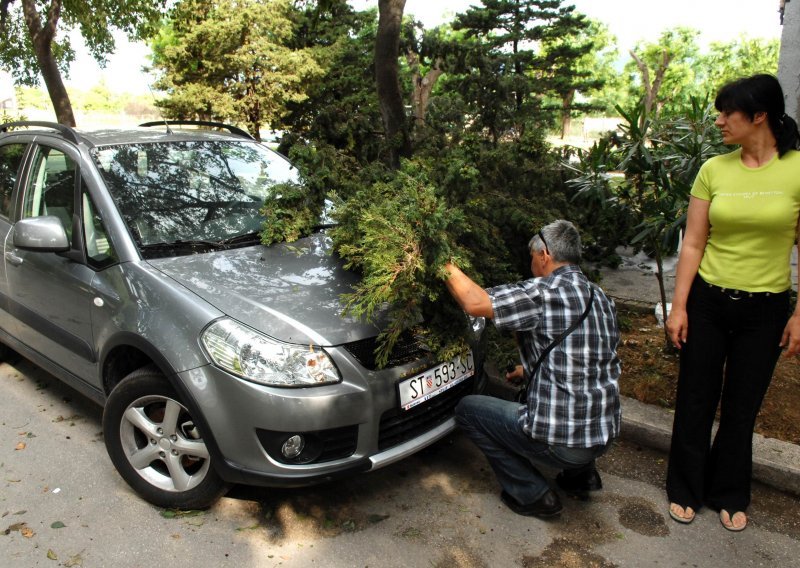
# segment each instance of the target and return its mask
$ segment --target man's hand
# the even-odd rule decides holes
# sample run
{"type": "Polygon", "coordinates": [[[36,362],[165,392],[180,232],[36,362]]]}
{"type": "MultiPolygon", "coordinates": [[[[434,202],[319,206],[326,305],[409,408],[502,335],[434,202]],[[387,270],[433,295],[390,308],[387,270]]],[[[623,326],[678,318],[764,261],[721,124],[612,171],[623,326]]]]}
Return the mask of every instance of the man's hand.
{"type": "Polygon", "coordinates": [[[452,296],[467,314],[476,317],[480,317],[493,318],[494,315],[491,300],[487,292],[473,281],[456,266],[451,263],[447,263],[444,268],[450,276],[446,281],[446,285],[452,296]]]}
{"type": "Polygon", "coordinates": [[[506,375],[506,381],[516,385],[520,384],[524,379],[524,373],[522,365],[517,365],[511,370],[507,370],[506,375]]]}

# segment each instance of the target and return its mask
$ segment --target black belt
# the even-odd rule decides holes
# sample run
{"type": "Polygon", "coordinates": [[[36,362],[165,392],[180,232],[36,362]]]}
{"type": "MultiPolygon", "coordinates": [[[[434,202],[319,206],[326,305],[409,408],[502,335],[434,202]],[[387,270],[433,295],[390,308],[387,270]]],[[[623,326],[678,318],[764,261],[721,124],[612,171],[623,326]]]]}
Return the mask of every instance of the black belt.
{"type": "Polygon", "coordinates": [[[739,300],[745,298],[762,298],[786,293],[787,291],[777,293],[768,291],[760,292],[752,292],[728,288],[725,288],[711,284],[701,279],[699,279],[703,286],[707,287],[712,290],[723,294],[734,300],[739,300]]]}

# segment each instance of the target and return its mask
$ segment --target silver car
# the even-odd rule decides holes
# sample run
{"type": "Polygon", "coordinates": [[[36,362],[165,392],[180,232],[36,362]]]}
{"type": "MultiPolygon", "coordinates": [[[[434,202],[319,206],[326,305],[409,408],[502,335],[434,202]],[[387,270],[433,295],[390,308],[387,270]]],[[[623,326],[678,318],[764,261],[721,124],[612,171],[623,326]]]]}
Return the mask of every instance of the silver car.
{"type": "Polygon", "coordinates": [[[402,339],[385,368],[376,367],[373,350],[380,327],[342,316],[341,294],[349,292],[357,276],[344,270],[323,229],[296,242],[267,247],[260,244],[261,206],[275,184],[296,179],[296,171],[287,160],[234,127],[207,123],[215,129],[182,128],[164,123],[125,130],[82,132],[57,124],[28,122],[0,125],[0,231],[5,259],[0,265],[0,338],[3,356],[12,348],[104,406],[103,429],[108,454],[122,477],[142,498],[165,508],[198,508],[210,505],[234,483],[274,486],[299,486],[375,469],[399,460],[444,437],[454,429],[453,410],[460,397],[483,389],[482,320],[471,320],[475,343],[468,357],[436,362],[423,343],[410,333],[402,339]]]}

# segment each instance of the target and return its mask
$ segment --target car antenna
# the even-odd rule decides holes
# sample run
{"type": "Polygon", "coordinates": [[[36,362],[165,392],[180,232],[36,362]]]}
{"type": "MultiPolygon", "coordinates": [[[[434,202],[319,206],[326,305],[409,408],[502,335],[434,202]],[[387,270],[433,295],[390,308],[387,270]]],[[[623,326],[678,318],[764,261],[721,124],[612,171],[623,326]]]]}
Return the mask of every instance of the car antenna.
{"type": "MultiPolygon", "coordinates": [[[[171,135],[173,133],[169,126],[169,124],[166,118],[161,114],[161,119],[164,123],[166,128],[166,133],[171,135]]],[[[156,98],[150,84],[147,85],[147,86],[154,101],[154,106],[158,109],[157,105],[155,105],[156,99],[156,98]]],[[[159,113],[161,113],[161,108],[160,110],[159,108],[159,113]]]]}

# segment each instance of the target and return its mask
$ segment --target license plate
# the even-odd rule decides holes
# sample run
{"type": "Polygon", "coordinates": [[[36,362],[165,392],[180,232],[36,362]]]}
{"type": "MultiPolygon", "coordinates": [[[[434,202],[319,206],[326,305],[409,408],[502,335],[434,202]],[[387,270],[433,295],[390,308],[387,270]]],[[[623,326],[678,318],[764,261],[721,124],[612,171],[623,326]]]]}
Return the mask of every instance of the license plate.
{"type": "Polygon", "coordinates": [[[400,404],[402,409],[407,410],[432,398],[472,376],[475,371],[472,351],[465,357],[457,357],[450,361],[439,364],[414,377],[402,381],[398,385],[400,404]]]}

